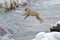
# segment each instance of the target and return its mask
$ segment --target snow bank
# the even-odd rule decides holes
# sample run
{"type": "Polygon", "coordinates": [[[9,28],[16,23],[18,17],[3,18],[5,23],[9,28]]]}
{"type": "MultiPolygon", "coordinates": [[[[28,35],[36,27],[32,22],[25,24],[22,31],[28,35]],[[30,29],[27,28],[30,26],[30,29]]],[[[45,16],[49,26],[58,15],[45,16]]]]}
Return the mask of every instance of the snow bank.
{"type": "Polygon", "coordinates": [[[31,40],[60,40],[60,32],[51,32],[49,33],[41,32],[37,34],[34,39],[31,40]]]}

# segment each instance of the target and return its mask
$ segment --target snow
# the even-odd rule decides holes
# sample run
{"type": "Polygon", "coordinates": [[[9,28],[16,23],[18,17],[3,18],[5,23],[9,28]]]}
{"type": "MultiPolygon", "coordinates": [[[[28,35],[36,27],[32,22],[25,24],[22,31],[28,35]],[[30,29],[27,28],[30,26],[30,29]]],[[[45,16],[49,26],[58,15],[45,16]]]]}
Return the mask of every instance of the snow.
{"type": "Polygon", "coordinates": [[[41,32],[37,34],[34,39],[31,40],[60,40],[60,32],[51,32],[47,33],[43,32],[41,32]]]}

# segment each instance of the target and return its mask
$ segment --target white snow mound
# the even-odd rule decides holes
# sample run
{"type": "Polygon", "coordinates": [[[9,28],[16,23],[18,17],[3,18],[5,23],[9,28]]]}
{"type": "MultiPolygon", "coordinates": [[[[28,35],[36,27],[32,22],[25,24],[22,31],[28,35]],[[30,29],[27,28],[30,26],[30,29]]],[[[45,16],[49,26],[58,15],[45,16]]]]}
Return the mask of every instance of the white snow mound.
{"type": "Polygon", "coordinates": [[[37,34],[34,39],[31,40],[60,40],[60,32],[51,32],[47,33],[43,32],[41,32],[37,34]]]}

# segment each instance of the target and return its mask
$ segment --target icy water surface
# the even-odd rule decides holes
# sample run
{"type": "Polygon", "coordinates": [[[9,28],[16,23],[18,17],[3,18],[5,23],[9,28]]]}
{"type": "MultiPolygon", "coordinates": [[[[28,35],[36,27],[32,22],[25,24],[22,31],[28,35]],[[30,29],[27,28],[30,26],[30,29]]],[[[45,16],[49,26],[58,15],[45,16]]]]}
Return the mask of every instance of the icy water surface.
{"type": "Polygon", "coordinates": [[[54,24],[56,21],[60,20],[60,8],[59,10],[60,6],[60,5],[59,5],[55,7],[56,6],[51,6],[50,8],[50,6],[46,8],[43,7],[42,9],[38,4],[38,6],[34,5],[28,5],[29,7],[40,12],[40,14],[43,18],[44,19],[44,23],[41,24],[36,18],[31,16],[29,17],[25,20],[24,21],[24,16],[22,16],[24,12],[23,13],[23,8],[25,7],[20,7],[16,9],[18,10],[13,11],[15,10],[9,11],[11,12],[3,13],[5,12],[0,13],[0,24],[4,25],[6,28],[13,30],[13,33],[12,38],[14,38],[16,40],[30,40],[34,38],[35,34],[42,31],[47,32],[49,31],[49,29],[53,23],[54,24]]]}

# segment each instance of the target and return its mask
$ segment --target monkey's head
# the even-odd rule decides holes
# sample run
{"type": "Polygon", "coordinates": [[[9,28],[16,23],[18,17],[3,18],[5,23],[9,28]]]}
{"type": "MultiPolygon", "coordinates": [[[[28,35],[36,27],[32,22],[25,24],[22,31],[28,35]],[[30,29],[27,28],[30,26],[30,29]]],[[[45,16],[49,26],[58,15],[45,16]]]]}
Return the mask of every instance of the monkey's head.
{"type": "Polygon", "coordinates": [[[26,7],[24,10],[26,11],[30,11],[30,8],[26,7]]]}

